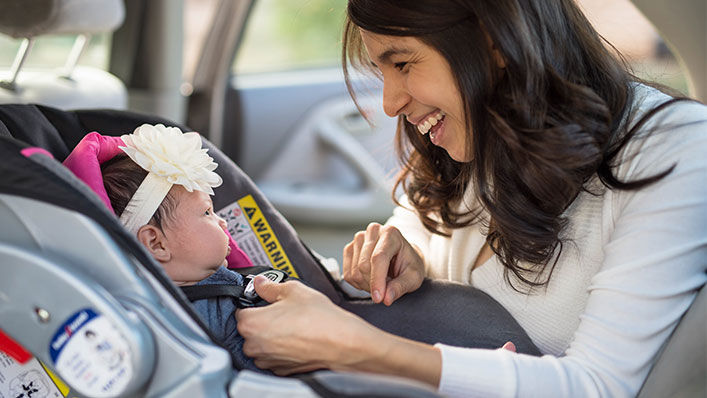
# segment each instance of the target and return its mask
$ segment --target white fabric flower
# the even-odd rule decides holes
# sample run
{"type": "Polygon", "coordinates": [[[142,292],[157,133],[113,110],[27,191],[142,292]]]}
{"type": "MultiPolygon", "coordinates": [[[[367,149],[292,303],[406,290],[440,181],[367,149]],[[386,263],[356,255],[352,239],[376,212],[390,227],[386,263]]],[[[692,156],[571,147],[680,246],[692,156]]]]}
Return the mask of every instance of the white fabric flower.
{"type": "Polygon", "coordinates": [[[166,127],[161,124],[153,125],[143,124],[131,134],[122,136],[125,146],[120,148],[135,162],[144,169],[149,172],[166,179],[168,183],[181,185],[188,191],[198,190],[213,195],[213,188],[220,186],[222,182],[221,177],[213,171],[218,166],[207,153],[207,149],[201,149],[201,139],[198,133],[192,132],[184,133],[177,127],[166,127]]]}

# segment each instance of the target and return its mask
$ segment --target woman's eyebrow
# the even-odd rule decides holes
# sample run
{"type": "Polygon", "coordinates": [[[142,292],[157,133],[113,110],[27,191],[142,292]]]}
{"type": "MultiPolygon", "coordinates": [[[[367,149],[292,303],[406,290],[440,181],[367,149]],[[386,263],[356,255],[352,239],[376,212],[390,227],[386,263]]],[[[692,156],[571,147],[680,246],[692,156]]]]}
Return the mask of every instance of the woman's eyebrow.
{"type": "Polygon", "coordinates": [[[390,60],[393,56],[398,55],[409,55],[413,51],[407,48],[391,47],[382,52],[377,58],[378,62],[382,64],[386,64],[391,62],[390,60]]]}

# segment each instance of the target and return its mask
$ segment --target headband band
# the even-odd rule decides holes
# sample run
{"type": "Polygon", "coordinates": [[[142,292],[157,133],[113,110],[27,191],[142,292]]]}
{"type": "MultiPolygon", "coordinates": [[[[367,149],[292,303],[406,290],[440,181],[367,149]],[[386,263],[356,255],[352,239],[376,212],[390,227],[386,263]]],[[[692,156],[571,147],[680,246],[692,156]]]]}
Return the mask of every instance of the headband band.
{"type": "Polygon", "coordinates": [[[120,221],[126,229],[136,235],[139,228],[148,223],[162,202],[169,192],[173,184],[169,183],[166,179],[149,172],[134,194],[120,216],[120,221]]]}

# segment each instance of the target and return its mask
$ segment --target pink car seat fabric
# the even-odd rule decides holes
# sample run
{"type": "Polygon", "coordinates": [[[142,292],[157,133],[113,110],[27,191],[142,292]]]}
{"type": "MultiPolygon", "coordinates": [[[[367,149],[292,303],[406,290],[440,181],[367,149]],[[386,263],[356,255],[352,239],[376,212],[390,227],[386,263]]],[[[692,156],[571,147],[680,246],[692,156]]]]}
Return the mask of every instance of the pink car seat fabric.
{"type": "Polygon", "coordinates": [[[103,163],[111,159],[123,151],[118,146],[125,146],[123,140],[119,137],[107,136],[103,136],[96,132],[91,132],[84,137],[64,161],[63,164],[85,183],[96,193],[104,204],[115,214],[104,186],[100,166],[103,163]]]}

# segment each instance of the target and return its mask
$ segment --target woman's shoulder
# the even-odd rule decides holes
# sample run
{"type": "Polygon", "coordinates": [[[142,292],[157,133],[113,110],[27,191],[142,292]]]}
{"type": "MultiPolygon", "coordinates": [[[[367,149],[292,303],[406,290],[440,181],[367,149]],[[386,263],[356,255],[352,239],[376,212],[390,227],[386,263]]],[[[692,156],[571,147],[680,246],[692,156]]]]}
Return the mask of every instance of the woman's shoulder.
{"type": "Polygon", "coordinates": [[[627,127],[630,128],[647,116],[648,118],[644,128],[659,126],[667,122],[680,122],[685,125],[698,122],[707,122],[707,106],[696,100],[690,99],[685,97],[681,98],[676,98],[663,92],[657,88],[640,83],[636,83],[632,85],[633,101],[629,116],[627,127]],[[653,115],[649,115],[653,110],[657,110],[653,115]]]}
{"type": "Polygon", "coordinates": [[[685,163],[707,167],[707,159],[704,155],[707,151],[707,106],[697,101],[688,99],[675,99],[655,88],[639,84],[634,87],[634,98],[633,109],[627,123],[627,129],[638,127],[634,135],[621,152],[617,176],[624,179],[644,178],[657,173],[674,164],[685,163]]]}

